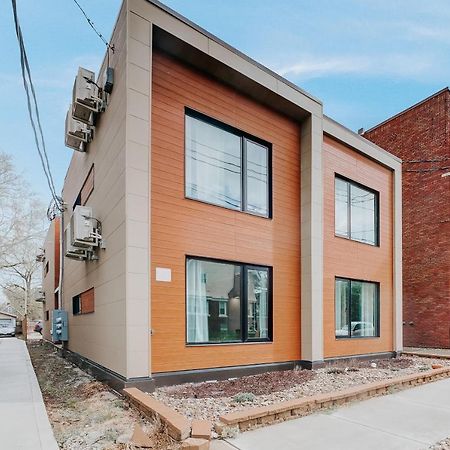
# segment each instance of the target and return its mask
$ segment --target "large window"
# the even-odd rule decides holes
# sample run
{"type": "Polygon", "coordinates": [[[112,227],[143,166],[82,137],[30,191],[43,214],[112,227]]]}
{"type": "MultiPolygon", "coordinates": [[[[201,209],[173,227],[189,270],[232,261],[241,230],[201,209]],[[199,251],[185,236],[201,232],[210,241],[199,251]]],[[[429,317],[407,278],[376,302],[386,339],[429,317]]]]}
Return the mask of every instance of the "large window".
{"type": "Polygon", "coordinates": [[[349,239],[378,246],[378,193],[353,182],[336,176],[335,181],[335,234],[349,239]]]}
{"type": "Polygon", "coordinates": [[[379,285],[376,283],[353,280],[340,278],[336,278],[335,283],[335,334],[337,338],[372,337],[379,337],[379,285]]]}
{"type": "Polygon", "coordinates": [[[186,118],[186,197],[233,209],[247,212],[265,217],[270,217],[270,157],[269,144],[247,135],[235,129],[193,111],[187,109],[186,118]]]}
{"type": "Polygon", "coordinates": [[[186,301],[187,323],[187,344],[267,341],[271,339],[271,272],[268,267],[264,267],[194,258],[187,258],[187,297],[186,301]]]}

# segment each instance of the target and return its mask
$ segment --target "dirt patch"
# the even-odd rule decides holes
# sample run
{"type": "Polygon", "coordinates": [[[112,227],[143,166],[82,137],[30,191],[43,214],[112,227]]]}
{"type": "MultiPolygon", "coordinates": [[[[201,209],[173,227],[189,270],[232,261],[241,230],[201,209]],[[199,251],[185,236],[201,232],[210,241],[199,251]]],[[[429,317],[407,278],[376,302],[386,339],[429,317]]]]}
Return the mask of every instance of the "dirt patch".
{"type": "Polygon", "coordinates": [[[301,370],[290,370],[286,371],[269,372],[262,374],[215,382],[207,382],[195,384],[187,384],[166,389],[168,393],[176,397],[193,398],[202,398],[231,397],[241,393],[250,393],[256,395],[261,395],[270,392],[278,392],[306,382],[312,379],[314,375],[313,371],[301,370]]]}
{"type": "Polygon", "coordinates": [[[155,450],[180,449],[179,445],[164,433],[160,424],[156,422],[150,422],[139,414],[124,398],[61,357],[51,345],[42,342],[29,344],[28,349],[36,372],[55,437],[61,449],[68,450],[131,450],[137,448],[129,443],[133,431],[136,424],[140,424],[153,440],[155,450]]]}

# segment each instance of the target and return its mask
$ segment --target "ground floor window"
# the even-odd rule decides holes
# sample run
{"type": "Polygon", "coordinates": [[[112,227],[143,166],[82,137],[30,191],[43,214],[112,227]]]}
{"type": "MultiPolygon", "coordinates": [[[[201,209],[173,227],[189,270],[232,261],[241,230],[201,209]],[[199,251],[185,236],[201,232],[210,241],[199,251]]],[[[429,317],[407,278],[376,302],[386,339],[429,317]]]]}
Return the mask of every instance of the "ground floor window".
{"type": "Polygon", "coordinates": [[[187,262],[186,288],[187,292],[186,304],[187,322],[187,344],[259,341],[271,341],[272,308],[271,303],[272,294],[271,289],[271,269],[267,267],[213,260],[188,257],[187,262]]]}
{"type": "Polygon", "coordinates": [[[340,278],[335,278],[335,334],[337,338],[372,337],[379,337],[379,284],[377,283],[340,278]]]}

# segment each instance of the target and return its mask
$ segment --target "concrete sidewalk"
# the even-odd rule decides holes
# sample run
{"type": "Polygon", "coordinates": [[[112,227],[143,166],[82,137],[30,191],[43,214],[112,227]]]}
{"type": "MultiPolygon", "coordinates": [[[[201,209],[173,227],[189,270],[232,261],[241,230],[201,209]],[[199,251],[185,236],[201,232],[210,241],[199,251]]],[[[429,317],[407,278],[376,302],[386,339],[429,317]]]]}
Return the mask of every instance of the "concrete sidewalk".
{"type": "Polygon", "coordinates": [[[378,397],[326,412],[243,433],[232,439],[228,439],[229,445],[223,442],[212,445],[212,450],[238,449],[243,450],[271,450],[275,449],[292,450],[301,448],[319,450],[373,450],[411,450],[426,449],[437,442],[450,436],[450,378],[398,392],[394,394],[378,397]]]}
{"type": "Polygon", "coordinates": [[[41,393],[30,359],[29,354],[24,341],[13,338],[0,338],[0,449],[11,450],[34,450],[38,449],[47,450],[55,450],[59,448],[54,437],[44,404],[41,393]]]}

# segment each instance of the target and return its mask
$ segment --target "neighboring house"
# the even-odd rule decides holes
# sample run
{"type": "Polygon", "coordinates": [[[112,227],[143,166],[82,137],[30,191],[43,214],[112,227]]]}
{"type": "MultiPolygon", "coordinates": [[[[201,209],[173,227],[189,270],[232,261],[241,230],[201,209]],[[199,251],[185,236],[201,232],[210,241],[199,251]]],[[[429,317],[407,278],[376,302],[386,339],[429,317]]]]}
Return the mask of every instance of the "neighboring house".
{"type": "Polygon", "coordinates": [[[50,224],[43,246],[44,253],[39,257],[42,259],[43,269],[42,273],[43,275],[42,288],[45,294],[43,306],[43,327],[42,334],[45,339],[51,340],[51,336],[50,332],[51,328],[52,312],[54,309],[58,309],[58,295],[60,272],[60,218],[56,217],[50,224]]]}
{"type": "Polygon", "coordinates": [[[156,1],[130,0],[123,3],[111,40],[114,49],[104,61],[97,82],[102,87],[107,61],[114,70],[114,86],[105,111],[97,115],[94,138],[83,153],[75,151],[64,184],[63,197],[67,207],[63,223],[69,224],[71,216],[84,205],[91,208],[94,219],[84,213],[85,220],[97,222],[104,248],[96,248],[94,260],[64,260],[63,306],[69,313],[68,354],[119,385],[143,383],[147,386],[199,379],[214,379],[302,365],[309,368],[340,357],[391,355],[402,350],[401,281],[401,160],[324,116],[321,102],[156,1]]]}
{"type": "Polygon", "coordinates": [[[450,348],[450,177],[441,175],[450,171],[450,89],[446,88],[365,132],[363,136],[403,159],[403,279],[404,345],[409,346],[450,348]]]}
{"type": "Polygon", "coordinates": [[[17,318],[15,315],[1,311],[0,312],[0,336],[15,336],[16,332],[16,322],[17,318]]]}

